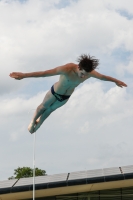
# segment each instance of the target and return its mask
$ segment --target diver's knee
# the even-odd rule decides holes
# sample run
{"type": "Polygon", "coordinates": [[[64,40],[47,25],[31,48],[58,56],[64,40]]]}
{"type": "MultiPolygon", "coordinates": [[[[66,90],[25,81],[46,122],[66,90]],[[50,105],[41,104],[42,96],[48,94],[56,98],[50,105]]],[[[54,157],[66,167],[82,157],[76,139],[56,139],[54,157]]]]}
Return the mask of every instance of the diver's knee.
{"type": "Polygon", "coordinates": [[[36,108],[39,110],[44,111],[46,109],[44,105],[42,104],[41,104],[36,108]]]}

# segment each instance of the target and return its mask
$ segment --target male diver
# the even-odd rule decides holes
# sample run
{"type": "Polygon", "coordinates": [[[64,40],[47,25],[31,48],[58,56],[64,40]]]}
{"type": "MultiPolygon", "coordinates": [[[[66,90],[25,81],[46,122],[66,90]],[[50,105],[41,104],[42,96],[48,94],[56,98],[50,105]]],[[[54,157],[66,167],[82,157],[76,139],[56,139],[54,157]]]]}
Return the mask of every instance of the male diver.
{"type": "Polygon", "coordinates": [[[82,83],[89,78],[93,77],[104,81],[109,81],[114,82],[117,86],[122,87],[127,87],[127,85],[123,82],[115,78],[98,73],[95,69],[96,69],[99,63],[99,60],[94,57],[89,55],[83,54],[78,59],[78,64],[70,63],[49,70],[43,71],[33,72],[29,73],[13,72],[9,75],[10,77],[15,79],[20,80],[24,78],[35,77],[46,77],[51,76],[60,75],[58,82],[55,83],[47,93],[44,98],[42,102],[37,108],[33,117],[33,118],[28,127],[29,132],[32,133],[36,132],[41,125],[48,116],[54,111],[58,108],[62,106],[67,102],[77,86],[81,83],[82,83]]]}

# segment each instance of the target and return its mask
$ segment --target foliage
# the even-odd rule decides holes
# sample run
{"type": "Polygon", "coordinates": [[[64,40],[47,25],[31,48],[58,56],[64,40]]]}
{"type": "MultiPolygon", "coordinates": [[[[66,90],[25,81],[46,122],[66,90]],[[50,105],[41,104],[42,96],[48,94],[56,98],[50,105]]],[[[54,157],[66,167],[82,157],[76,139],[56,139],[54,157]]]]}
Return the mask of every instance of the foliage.
{"type": "MultiPolygon", "coordinates": [[[[23,168],[19,167],[16,169],[14,169],[14,175],[16,176],[12,176],[8,178],[9,180],[14,179],[25,178],[29,177],[33,177],[33,169],[29,167],[21,167],[23,168]]],[[[35,176],[45,176],[46,175],[46,171],[44,170],[38,169],[40,168],[35,168],[35,176]]]]}

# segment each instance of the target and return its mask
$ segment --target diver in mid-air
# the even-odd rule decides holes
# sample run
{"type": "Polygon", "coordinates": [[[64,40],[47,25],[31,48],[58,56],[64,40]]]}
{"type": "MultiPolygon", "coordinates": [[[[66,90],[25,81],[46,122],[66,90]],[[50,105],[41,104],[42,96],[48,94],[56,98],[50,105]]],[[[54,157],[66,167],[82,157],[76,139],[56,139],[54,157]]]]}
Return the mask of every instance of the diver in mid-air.
{"type": "Polygon", "coordinates": [[[55,83],[47,93],[44,98],[42,102],[37,108],[33,117],[33,118],[28,127],[29,132],[32,133],[36,132],[41,125],[48,116],[54,111],[58,108],[62,106],[67,102],[77,86],[81,83],[82,83],[89,78],[93,77],[104,81],[109,81],[114,82],[117,86],[122,87],[127,87],[127,85],[123,82],[112,77],[104,75],[99,73],[95,70],[99,63],[99,60],[94,58],[89,55],[82,54],[78,59],[78,64],[70,63],[48,70],[28,73],[14,72],[12,72],[9,76],[15,79],[20,80],[24,78],[35,77],[46,77],[51,76],[60,75],[59,80],[59,81],[55,83]]]}

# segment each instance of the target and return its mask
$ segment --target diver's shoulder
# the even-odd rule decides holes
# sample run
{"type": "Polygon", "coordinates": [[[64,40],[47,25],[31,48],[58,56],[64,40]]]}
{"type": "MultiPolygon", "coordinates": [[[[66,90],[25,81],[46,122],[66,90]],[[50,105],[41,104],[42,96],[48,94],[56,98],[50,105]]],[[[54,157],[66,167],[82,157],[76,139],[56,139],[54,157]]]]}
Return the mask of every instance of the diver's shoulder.
{"type": "Polygon", "coordinates": [[[68,63],[67,65],[71,67],[77,66],[77,64],[73,63],[68,63]]]}
{"type": "Polygon", "coordinates": [[[67,70],[72,70],[79,65],[76,64],[74,63],[67,63],[65,66],[67,70]]]}

